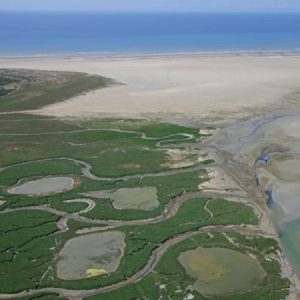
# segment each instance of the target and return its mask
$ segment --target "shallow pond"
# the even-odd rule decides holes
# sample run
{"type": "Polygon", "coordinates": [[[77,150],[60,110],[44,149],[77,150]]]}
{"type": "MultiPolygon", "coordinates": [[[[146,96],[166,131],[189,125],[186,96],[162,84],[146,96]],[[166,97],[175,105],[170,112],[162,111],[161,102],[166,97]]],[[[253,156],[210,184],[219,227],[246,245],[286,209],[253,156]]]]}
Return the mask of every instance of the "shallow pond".
{"type": "Polygon", "coordinates": [[[57,193],[73,188],[73,187],[75,183],[74,179],[71,177],[45,177],[47,178],[43,178],[26,182],[10,188],[7,191],[12,194],[21,195],[39,195],[57,193]]]}
{"type": "Polygon", "coordinates": [[[251,289],[262,281],[266,275],[264,270],[258,261],[251,257],[242,253],[233,250],[222,248],[198,248],[196,249],[187,251],[180,254],[178,258],[179,261],[186,271],[188,275],[197,280],[196,281],[193,286],[201,295],[208,297],[227,295],[243,293],[251,289]]]}
{"type": "Polygon", "coordinates": [[[57,265],[57,275],[60,279],[67,280],[76,280],[111,273],[117,270],[125,248],[125,234],[121,232],[98,232],[74,238],[67,242],[61,251],[57,265]]]}
{"type": "Polygon", "coordinates": [[[271,160],[268,166],[269,171],[277,178],[284,181],[295,181],[300,180],[300,161],[299,157],[294,156],[290,155],[283,155],[278,157],[271,160]]]}
{"type": "Polygon", "coordinates": [[[146,210],[151,210],[156,208],[159,206],[159,202],[157,198],[157,191],[155,187],[146,187],[144,188],[123,188],[111,193],[111,197],[113,200],[113,204],[114,208],[119,209],[125,209],[146,210]]]}
{"type": "Polygon", "coordinates": [[[115,209],[124,210],[152,210],[158,207],[160,203],[158,200],[157,190],[156,187],[145,187],[141,188],[122,188],[115,191],[102,191],[92,192],[84,195],[101,198],[107,198],[112,199],[112,204],[115,209]]]}

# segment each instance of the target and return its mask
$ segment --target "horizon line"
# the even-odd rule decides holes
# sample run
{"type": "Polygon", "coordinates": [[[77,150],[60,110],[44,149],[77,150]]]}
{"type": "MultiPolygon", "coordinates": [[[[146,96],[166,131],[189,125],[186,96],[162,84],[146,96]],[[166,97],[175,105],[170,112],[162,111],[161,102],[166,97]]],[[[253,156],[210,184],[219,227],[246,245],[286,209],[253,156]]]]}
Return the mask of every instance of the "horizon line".
{"type": "Polygon", "coordinates": [[[71,10],[73,9],[68,10],[62,9],[64,10],[59,10],[53,9],[49,10],[37,9],[1,9],[0,7],[0,12],[11,12],[34,13],[88,13],[95,14],[99,13],[116,14],[130,14],[128,13],[137,14],[151,14],[156,13],[183,14],[187,13],[192,14],[199,14],[203,13],[204,14],[281,14],[279,15],[286,14],[300,14],[300,11],[243,11],[245,10],[237,11],[226,11],[228,10],[220,11],[215,11],[209,10],[205,11],[199,10],[200,11],[190,10],[183,10],[179,11],[173,10],[153,10],[149,11],[143,10],[115,10],[117,11],[109,10],[71,10]]]}

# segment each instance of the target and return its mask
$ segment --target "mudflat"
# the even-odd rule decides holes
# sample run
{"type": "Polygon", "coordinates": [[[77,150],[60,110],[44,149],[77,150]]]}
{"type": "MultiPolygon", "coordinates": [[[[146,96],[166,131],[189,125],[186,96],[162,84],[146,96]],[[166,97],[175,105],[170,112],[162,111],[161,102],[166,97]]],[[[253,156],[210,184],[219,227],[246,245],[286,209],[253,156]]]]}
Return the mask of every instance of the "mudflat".
{"type": "Polygon", "coordinates": [[[216,56],[189,54],[185,55],[161,55],[149,57],[98,58],[94,57],[44,58],[0,59],[0,65],[4,68],[23,68],[44,70],[79,71],[113,78],[124,85],[117,85],[87,93],[62,102],[49,105],[39,110],[42,114],[58,116],[101,116],[144,117],[159,116],[197,119],[230,120],[249,116],[258,111],[270,110],[270,104],[273,110],[285,107],[289,104],[294,104],[300,91],[298,83],[300,79],[300,56],[294,55],[225,55],[216,56]]]}

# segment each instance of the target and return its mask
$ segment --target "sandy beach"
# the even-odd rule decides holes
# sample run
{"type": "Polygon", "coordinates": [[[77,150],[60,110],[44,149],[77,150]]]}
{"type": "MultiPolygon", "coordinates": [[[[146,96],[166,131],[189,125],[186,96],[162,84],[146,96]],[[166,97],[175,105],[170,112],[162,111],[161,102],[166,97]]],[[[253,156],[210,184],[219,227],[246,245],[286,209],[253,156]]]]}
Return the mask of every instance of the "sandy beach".
{"type": "Polygon", "coordinates": [[[70,117],[87,116],[156,117],[166,118],[171,116],[175,118],[229,121],[250,116],[254,113],[286,109],[297,102],[296,96],[300,94],[300,56],[294,55],[257,55],[253,54],[237,55],[218,55],[212,56],[185,54],[187,55],[158,55],[150,57],[142,57],[104,58],[88,56],[63,58],[30,57],[26,58],[0,58],[0,68],[22,68],[48,70],[78,71],[106,76],[114,79],[123,84],[91,92],[69,100],[65,102],[52,105],[43,108],[38,113],[56,116],[70,117]]]}

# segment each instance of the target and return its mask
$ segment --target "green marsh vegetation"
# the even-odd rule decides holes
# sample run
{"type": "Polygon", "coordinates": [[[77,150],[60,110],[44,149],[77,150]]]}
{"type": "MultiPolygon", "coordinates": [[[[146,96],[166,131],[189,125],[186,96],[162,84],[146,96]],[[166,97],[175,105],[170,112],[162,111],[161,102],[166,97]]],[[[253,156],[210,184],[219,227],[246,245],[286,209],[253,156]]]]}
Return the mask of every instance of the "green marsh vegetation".
{"type": "Polygon", "coordinates": [[[8,168],[0,172],[0,186],[9,186],[14,185],[20,180],[24,178],[33,177],[45,177],[51,175],[66,175],[70,174],[75,175],[81,175],[81,167],[71,162],[66,160],[62,160],[52,159],[53,160],[36,162],[34,161],[27,163],[8,168]]]}
{"type": "Polygon", "coordinates": [[[96,89],[102,88],[116,83],[112,80],[104,77],[82,73],[62,72],[47,71],[27,70],[0,69],[0,112],[7,112],[29,110],[37,109],[47,105],[62,101],[86,92],[96,89]]]}
{"type": "MultiPolygon", "coordinates": [[[[89,224],[70,222],[70,230],[64,233],[59,233],[55,223],[59,218],[49,213],[35,210],[12,212],[1,215],[0,223],[1,233],[1,252],[0,256],[1,266],[3,271],[0,276],[1,285],[0,289],[1,293],[11,293],[33,288],[38,288],[51,286],[81,289],[90,289],[99,286],[106,286],[122,280],[134,274],[145,265],[154,249],[160,244],[175,236],[186,232],[195,231],[204,226],[210,225],[213,221],[203,207],[209,199],[194,198],[184,203],[175,217],[155,224],[136,226],[125,226],[116,229],[126,235],[125,243],[126,247],[120,266],[116,272],[95,278],[85,279],[78,281],[68,281],[58,280],[55,274],[56,258],[66,241],[75,236],[76,229],[87,228],[89,224]],[[22,277],[27,278],[20,283],[22,277]]],[[[231,214],[231,221],[227,224],[252,224],[254,215],[250,213],[248,217],[238,218],[238,210],[244,208],[242,204],[228,202],[233,205],[231,211],[227,210],[226,215],[231,214]]]]}
{"type": "Polygon", "coordinates": [[[271,242],[273,250],[269,254],[275,253],[279,249],[277,243],[272,240],[260,236],[247,238],[243,234],[226,232],[226,234],[237,242],[238,246],[233,245],[222,233],[215,233],[212,235],[204,234],[200,234],[180,242],[170,248],[159,261],[153,272],[136,284],[99,296],[92,296],[85,299],[94,300],[102,299],[106,300],[121,299],[127,300],[136,299],[147,299],[151,300],[162,299],[183,299],[189,295],[193,295],[193,299],[198,300],[207,299],[189,287],[194,284],[195,279],[189,276],[179,262],[178,257],[182,252],[195,249],[199,247],[212,248],[218,247],[237,251],[246,255],[250,254],[255,257],[267,273],[266,277],[258,284],[248,291],[238,294],[215,296],[210,299],[219,300],[254,300],[258,299],[263,300],[276,300],[285,299],[289,292],[289,281],[280,277],[280,266],[278,262],[270,257],[266,257],[260,250],[268,251],[271,242]]]}
{"type": "MultiPolygon", "coordinates": [[[[177,169],[171,168],[169,164],[170,158],[167,149],[181,150],[191,146],[201,150],[201,142],[204,137],[199,129],[147,120],[111,119],[98,119],[66,120],[14,112],[9,114],[0,114],[0,199],[5,201],[0,207],[0,293],[14,293],[48,287],[58,287],[70,289],[92,289],[107,286],[124,281],[146,268],[152,255],[162,247],[163,251],[157,255],[156,264],[141,280],[118,290],[101,295],[91,297],[87,299],[125,299],[183,299],[192,293],[195,299],[205,299],[200,294],[188,288],[196,282],[185,271],[178,261],[179,253],[200,247],[216,247],[230,249],[255,256],[266,273],[266,277],[252,289],[242,294],[213,298],[240,300],[268,299],[272,300],[283,299],[288,294],[289,281],[281,277],[280,264],[273,258],[279,249],[276,241],[259,236],[249,237],[245,234],[227,231],[226,225],[254,225],[258,225],[258,219],[251,207],[237,202],[231,202],[221,198],[198,196],[200,183],[209,180],[205,167],[215,162],[210,159],[200,163],[196,159],[193,166],[177,169]],[[117,231],[124,235],[126,245],[118,268],[114,273],[78,280],[62,280],[57,277],[57,261],[65,243],[81,235],[77,231],[92,228],[97,227],[104,232],[117,231]],[[111,199],[93,196],[93,192],[114,190],[156,188],[159,205],[151,210],[115,209],[111,199]],[[49,176],[71,176],[77,181],[73,189],[61,193],[44,196],[9,195],[6,190],[20,181],[32,180],[49,176]],[[166,219],[164,211],[167,205],[195,191],[198,195],[189,197],[177,207],[176,213],[166,219]],[[86,207],[87,203],[67,203],[63,201],[87,197],[95,202],[95,207],[80,218],[77,213],[86,207]],[[50,209],[56,209],[67,218],[67,230],[59,229],[61,218],[50,209]],[[117,221],[118,225],[108,229],[96,222],[117,221]],[[197,232],[209,226],[220,230],[209,234],[197,232]],[[150,219],[161,216],[156,222],[150,219]],[[180,236],[186,237],[176,242],[180,236]]],[[[6,90],[13,89],[0,97],[0,112],[7,112],[38,108],[85,92],[89,90],[113,84],[111,80],[97,76],[64,72],[50,72],[19,70],[0,70],[0,86],[6,90]]],[[[24,297],[18,299],[64,299],[54,294],[42,294],[37,291],[36,295],[24,297]]]]}
{"type": "MultiPolygon", "coordinates": [[[[9,118],[7,115],[0,115],[0,123],[9,128],[7,130],[1,129],[0,152],[0,167],[10,166],[24,162],[34,161],[52,158],[67,158],[81,160],[92,166],[92,173],[98,176],[109,177],[117,177],[127,175],[131,175],[158,172],[170,169],[165,165],[168,161],[168,155],[166,151],[157,148],[157,143],[169,138],[163,137],[155,139],[148,139],[142,138],[142,131],[134,132],[120,132],[109,130],[122,128],[114,127],[114,121],[107,120],[102,123],[102,128],[90,127],[93,122],[80,124],[78,121],[65,121],[57,119],[44,118],[32,119],[28,118],[28,114],[23,120],[20,115],[11,114],[9,118]]],[[[182,135],[185,131],[186,127],[175,126],[178,136],[182,138],[182,135]]],[[[195,132],[197,139],[202,137],[198,135],[198,130],[194,129],[189,130],[195,132]]],[[[155,129],[159,131],[159,127],[156,123],[152,123],[155,129]]],[[[169,128],[167,133],[173,132],[169,128]]],[[[4,185],[1,180],[0,177],[0,185],[4,185]]],[[[145,127],[142,121],[140,126],[145,127]]],[[[193,142],[194,140],[184,141],[186,142],[193,142]]],[[[151,128],[151,123],[146,127],[151,128]]],[[[160,125],[164,128],[166,124],[160,125]]],[[[11,173],[18,173],[12,170],[11,173]]]]}

